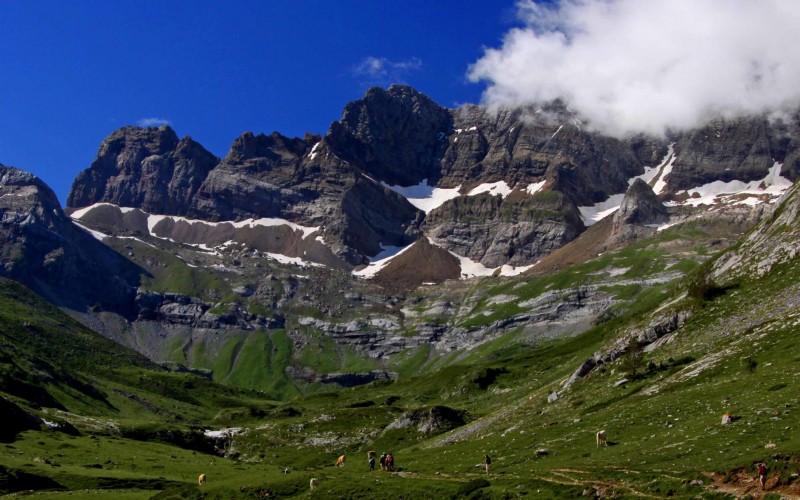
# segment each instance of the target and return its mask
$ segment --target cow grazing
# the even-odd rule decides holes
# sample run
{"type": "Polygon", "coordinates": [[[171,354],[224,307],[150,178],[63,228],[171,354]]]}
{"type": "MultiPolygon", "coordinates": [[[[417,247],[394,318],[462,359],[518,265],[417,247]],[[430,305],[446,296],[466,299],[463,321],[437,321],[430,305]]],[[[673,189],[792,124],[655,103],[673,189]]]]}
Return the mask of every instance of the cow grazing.
{"type": "Polygon", "coordinates": [[[596,435],[596,439],[597,447],[599,447],[602,445],[607,445],[607,437],[605,429],[600,431],[598,431],[596,435]]]}
{"type": "Polygon", "coordinates": [[[346,458],[345,454],[338,457],[338,458],[335,465],[336,467],[340,467],[344,465],[346,458]]]}
{"type": "Polygon", "coordinates": [[[206,480],[206,475],[205,473],[201,473],[198,477],[198,484],[201,485],[205,484],[206,480]]]}
{"type": "Polygon", "coordinates": [[[310,489],[313,490],[319,485],[319,480],[316,478],[311,478],[310,481],[310,489]]]}

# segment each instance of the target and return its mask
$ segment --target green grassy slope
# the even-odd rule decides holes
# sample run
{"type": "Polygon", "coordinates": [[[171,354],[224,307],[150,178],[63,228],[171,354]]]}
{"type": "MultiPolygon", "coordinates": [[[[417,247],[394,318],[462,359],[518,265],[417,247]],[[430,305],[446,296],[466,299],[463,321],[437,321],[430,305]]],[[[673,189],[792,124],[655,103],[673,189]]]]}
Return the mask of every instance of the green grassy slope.
{"type": "MultiPolygon", "coordinates": [[[[130,354],[107,352],[89,363],[59,358],[44,345],[27,351],[18,329],[39,305],[32,297],[28,309],[0,300],[0,323],[17,324],[16,337],[4,336],[5,345],[21,354],[2,358],[25,365],[13,374],[27,371],[39,357],[106,396],[98,400],[57,377],[51,394],[69,413],[41,408],[47,406],[6,392],[9,398],[40,414],[68,419],[79,431],[79,436],[45,429],[23,432],[18,440],[0,446],[0,491],[9,492],[34,485],[40,498],[60,498],[59,489],[114,498],[334,498],[515,498],[636,497],[727,498],[762,495],[753,480],[756,461],[768,463],[771,495],[800,496],[800,436],[794,431],[800,415],[800,357],[796,332],[800,323],[800,257],[788,257],[759,275],[743,272],[721,286],[712,277],[715,259],[701,265],[658,253],[679,232],[666,233],[631,250],[607,254],[549,279],[573,284],[605,270],[683,266],[695,269],[688,279],[635,290],[614,290],[633,299],[581,335],[526,343],[514,341],[514,333],[436,365],[423,350],[398,363],[408,375],[394,382],[382,381],[359,387],[301,395],[279,405],[262,399],[257,393],[237,391],[189,374],[159,371],[143,362],[123,360],[130,354]],[[590,372],[565,390],[563,384],[587,358],[647,329],[655,318],[685,313],[686,323],[634,357],[627,354],[590,372]],[[241,428],[218,444],[225,457],[206,453],[191,441],[193,428],[241,428]],[[399,469],[394,473],[367,470],[366,451],[392,452],[399,469]],[[476,467],[487,453],[494,458],[490,475],[476,467]],[[597,447],[595,432],[606,430],[609,446],[597,447]],[[332,467],[341,453],[349,457],[344,468],[332,467]],[[208,474],[207,485],[194,484],[198,473],[208,474]],[[720,422],[725,412],[737,417],[730,425],[720,422]],[[314,476],[321,486],[312,493],[307,484],[314,476]]],[[[228,382],[252,372],[281,384],[279,361],[288,355],[288,342],[279,332],[232,339],[217,375],[228,382]]],[[[513,287],[500,282],[485,295],[516,294],[532,297],[549,288],[542,278],[519,279],[513,287]]],[[[53,312],[47,332],[52,335],[69,322],[53,312]]],[[[30,385],[52,388],[40,378],[26,379],[30,385]]]]}

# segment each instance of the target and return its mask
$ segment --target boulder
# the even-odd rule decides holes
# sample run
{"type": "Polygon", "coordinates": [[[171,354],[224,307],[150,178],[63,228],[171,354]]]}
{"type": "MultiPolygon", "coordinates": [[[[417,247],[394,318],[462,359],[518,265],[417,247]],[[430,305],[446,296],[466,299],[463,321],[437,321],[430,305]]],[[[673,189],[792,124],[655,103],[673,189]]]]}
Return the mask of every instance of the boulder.
{"type": "Polygon", "coordinates": [[[386,430],[397,429],[403,429],[411,427],[415,427],[418,432],[424,433],[443,432],[461,426],[465,424],[466,413],[462,411],[453,409],[445,406],[435,406],[427,408],[421,408],[407,412],[386,427],[386,430]]]}

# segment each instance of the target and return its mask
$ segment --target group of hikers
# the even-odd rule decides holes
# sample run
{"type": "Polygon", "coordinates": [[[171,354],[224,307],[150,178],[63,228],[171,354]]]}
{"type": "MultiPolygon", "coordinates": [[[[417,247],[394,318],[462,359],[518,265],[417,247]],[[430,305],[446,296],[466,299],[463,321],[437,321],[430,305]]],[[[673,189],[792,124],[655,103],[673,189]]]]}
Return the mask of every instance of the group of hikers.
{"type": "MultiPolygon", "coordinates": [[[[381,470],[386,471],[393,471],[395,466],[394,457],[389,453],[383,453],[379,458],[379,463],[381,470]]],[[[375,470],[375,460],[376,452],[368,452],[368,460],[370,472],[375,470]]]]}

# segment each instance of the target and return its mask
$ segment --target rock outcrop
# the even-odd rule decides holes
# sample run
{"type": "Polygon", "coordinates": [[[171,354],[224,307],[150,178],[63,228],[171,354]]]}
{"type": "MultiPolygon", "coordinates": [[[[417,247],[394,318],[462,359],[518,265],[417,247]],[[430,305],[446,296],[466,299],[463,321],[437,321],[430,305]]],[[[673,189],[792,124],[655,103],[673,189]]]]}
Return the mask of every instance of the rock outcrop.
{"type": "Polygon", "coordinates": [[[173,293],[162,293],[140,290],[136,296],[136,305],[137,321],[155,321],[172,325],[186,325],[196,328],[213,329],[217,330],[224,329],[253,330],[257,328],[278,328],[284,326],[284,321],[282,317],[269,318],[253,314],[246,311],[240,306],[236,304],[225,305],[221,304],[212,304],[195,298],[173,293]]]}
{"type": "Polygon", "coordinates": [[[627,191],[619,208],[613,217],[613,223],[608,241],[608,245],[612,247],[630,243],[649,236],[655,233],[658,226],[669,221],[669,214],[667,209],[655,194],[650,186],[641,179],[636,179],[627,191]]]}
{"type": "Polygon", "coordinates": [[[514,266],[527,265],[567,243],[579,235],[584,227],[576,208],[563,194],[556,191],[549,191],[530,196],[518,196],[510,195],[504,198],[486,193],[478,195],[455,198],[429,213],[422,226],[423,231],[441,245],[455,253],[479,262],[488,267],[496,267],[506,264],[514,266]]]}
{"type": "Polygon", "coordinates": [[[759,277],[770,271],[776,265],[788,262],[800,255],[800,248],[797,243],[800,230],[800,189],[796,183],[761,219],[753,231],[746,236],[738,246],[728,251],[716,260],[707,278],[710,282],[724,286],[746,277],[759,277]]]}
{"type": "Polygon", "coordinates": [[[418,432],[427,434],[447,431],[466,424],[466,413],[446,406],[434,406],[427,408],[421,408],[407,412],[387,426],[385,430],[415,428],[418,432]]]}
{"type": "Polygon", "coordinates": [[[93,310],[113,310],[125,316],[132,314],[133,301],[141,270],[72,222],[63,211],[53,191],[39,179],[31,174],[11,167],[0,166],[0,271],[0,275],[21,282],[55,304],[78,311],[93,310]]]}
{"type": "Polygon", "coordinates": [[[200,187],[211,171],[220,160],[188,136],[179,140],[174,131],[168,126],[144,128],[129,126],[117,130],[104,140],[92,165],[78,175],[74,182],[67,201],[67,207],[84,207],[103,201],[126,207],[136,207],[151,213],[183,215],[187,213],[200,187]]]}
{"type": "MultiPolygon", "coordinates": [[[[787,156],[797,155],[798,142],[789,139],[797,134],[797,123],[770,122],[767,117],[759,116],[729,120],[716,120],[703,127],[684,133],[677,137],[674,146],[677,158],[671,173],[666,180],[668,192],[673,193],[720,180],[726,182],[738,180],[747,182],[763,178],[768,169],[776,162],[783,163],[787,156]]],[[[797,176],[797,172],[787,168],[784,172],[794,180],[797,176]]]]}

